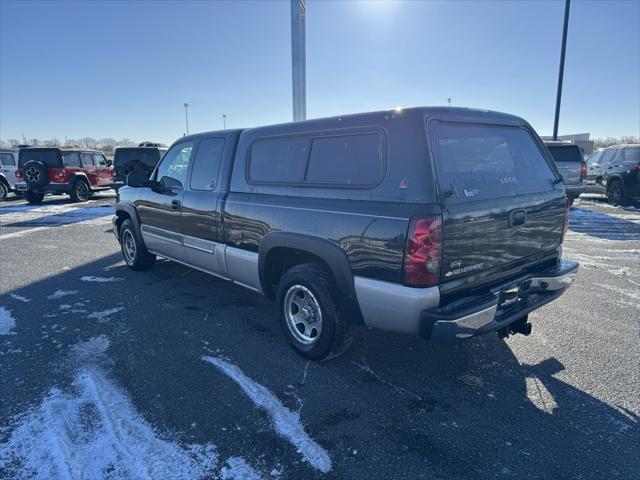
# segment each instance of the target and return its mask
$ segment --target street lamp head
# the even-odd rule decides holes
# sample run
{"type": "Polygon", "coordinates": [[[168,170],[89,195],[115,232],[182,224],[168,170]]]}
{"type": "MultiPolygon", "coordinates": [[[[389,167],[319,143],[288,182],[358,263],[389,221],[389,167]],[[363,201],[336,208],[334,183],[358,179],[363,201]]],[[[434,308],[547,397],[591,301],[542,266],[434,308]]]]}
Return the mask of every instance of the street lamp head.
{"type": "Polygon", "coordinates": [[[188,103],[184,103],[184,108],[189,108],[190,105],[188,103]]]}

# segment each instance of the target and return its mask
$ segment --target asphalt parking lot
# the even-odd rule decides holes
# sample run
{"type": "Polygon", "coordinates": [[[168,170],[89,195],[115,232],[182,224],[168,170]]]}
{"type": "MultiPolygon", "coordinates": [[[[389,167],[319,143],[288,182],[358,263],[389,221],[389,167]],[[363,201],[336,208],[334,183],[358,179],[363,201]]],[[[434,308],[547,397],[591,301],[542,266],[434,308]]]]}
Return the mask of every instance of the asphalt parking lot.
{"type": "Polygon", "coordinates": [[[325,363],[304,362],[282,340],[272,304],[253,293],[169,261],[159,261],[151,271],[133,272],[123,264],[110,224],[113,196],[107,193],[82,206],[52,199],[36,207],[18,199],[0,204],[0,406],[0,478],[217,478],[228,479],[373,478],[396,479],[430,478],[638,478],[640,467],[640,208],[614,208],[595,197],[575,201],[564,254],[582,263],[576,283],[562,298],[531,315],[533,335],[500,340],[493,335],[451,345],[433,344],[415,338],[366,330],[347,354],[325,363]]]}

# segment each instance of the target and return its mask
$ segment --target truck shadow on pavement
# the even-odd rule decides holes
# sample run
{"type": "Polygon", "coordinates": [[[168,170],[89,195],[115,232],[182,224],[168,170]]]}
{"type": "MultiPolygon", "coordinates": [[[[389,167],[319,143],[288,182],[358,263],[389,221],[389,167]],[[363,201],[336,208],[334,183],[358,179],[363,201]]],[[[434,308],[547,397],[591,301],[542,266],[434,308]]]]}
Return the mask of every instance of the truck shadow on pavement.
{"type": "Polygon", "coordinates": [[[531,365],[520,363],[507,342],[492,336],[454,344],[436,344],[405,336],[366,330],[346,355],[324,363],[307,362],[292,352],[281,337],[273,304],[241,288],[164,260],[148,272],[131,272],[117,253],[0,295],[0,305],[10,311],[17,324],[11,335],[0,336],[0,391],[1,417],[0,444],[10,437],[14,420],[40,402],[51,387],[66,388],[68,381],[64,358],[76,342],[104,334],[109,340],[110,372],[130,397],[134,406],[153,427],[186,443],[214,443],[221,458],[240,454],[268,479],[269,472],[280,471],[279,478],[493,478],[498,477],[557,478],[633,477],[639,470],[637,415],[623,405],[609,405],[566,381],[563,364],[553,357],[531,365]],[[202,355],[218,356],[239,366],[246,375],[271,391],[289,410],[298,411],[306,432],[329,453],[333,465],[330,474],[322,474],[303,462],[295,447],[276,434],[268,417],[247,398],[234,382],[201,360],[202,355]],[[123,279],[109,284],[81,281],[82,276],[102,276],[123,279]],[[57,291],[76,292],[54,298],[57,291]],[[76,312],[60,306],[77,304],[76,312]],[[102,317],[92,313],[114,311],[102,317]],[[9,294],[32,300],[27,303],[9,294]]]}

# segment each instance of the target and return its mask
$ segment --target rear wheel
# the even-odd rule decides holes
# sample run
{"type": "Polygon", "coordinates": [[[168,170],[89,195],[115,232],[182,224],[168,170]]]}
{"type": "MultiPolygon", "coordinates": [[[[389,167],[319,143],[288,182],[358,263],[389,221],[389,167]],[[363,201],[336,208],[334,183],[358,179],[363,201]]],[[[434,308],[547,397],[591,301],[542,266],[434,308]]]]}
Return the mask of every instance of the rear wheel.
{"type": "Polygon", "coordinates": [[[0,201],[5,201],[8,196],[8,188],[6,184],[2,181],[0,181],[0,201]]]}
{"type": "Polygon", "coordinates": [[[88,183],[83,179],[79,179],[75,181],[70,194],[72,201],[77,202],[84,202],[88,201],[91,195],[91,191],[88,183]]]}
{"type": "Polygon", "coordinates": [[[309,263],[295,266],[284,273],[279,284],[277,295],[281,329],[288,342],[298,354],[305,358],[313,360],[322,360],[338,356],[346,351],[353,342],[354,336],[353,326],[341,312],[338,293],[334,281],[328,271],[320,264],[309,263]]]}
{"type": "Polygon", "coordinates": [[[27,190],[24,195],[28,203],[34,204],[41,203],[44,197],[44,194],[35,192],[28,190],[27,190]]]}
{"type": "Polygon", "coordinates": [[[609,184],[607,190],[607,197],[608,203],[614,206],[620,205],[624,203],[624,194],[621,181],[617,179],[613,179],[609,184]]]}
{"type": "Polygon", "coordinates": [[[134,270],[145,270],[151,268],[154,264],[156,259],[156,255],[149,253],[143,242],[139,240],[131,220],[127,219],[122,224],[120,231],[120,241],[122,254],[127,266],[134,270]]]}

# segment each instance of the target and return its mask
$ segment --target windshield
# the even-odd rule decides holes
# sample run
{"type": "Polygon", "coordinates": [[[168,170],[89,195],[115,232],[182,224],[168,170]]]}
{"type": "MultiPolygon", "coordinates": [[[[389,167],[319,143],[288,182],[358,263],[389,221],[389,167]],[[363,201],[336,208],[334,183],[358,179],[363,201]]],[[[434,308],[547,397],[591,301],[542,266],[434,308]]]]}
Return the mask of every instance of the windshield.
{"type": "Polygon", "coordinates": [[[47,150],[41,150],[21,149],[19,152],[19,167],[22,168],[28,161],[38,161],[43,163],[47,168],[56,168],[60,166],[60,162],[59,151],[55,149],[47,150]]]}
{"type": "Polygon", "coordinates": [[[583,159],[581,151],[577,145],[568,145],[564,146],[547,146],[548,150],[550,151],[556,162],[579,162],[581,163],[583,159]]]}
{"type": "Polygon", "coordinates": [[[518,127],[498,126],[440,122],[433,122],[429,127],[434,141],[435,161],[438,179],[442,192],[451,192],[451,202],[502,197],[517,194],[551,190],[554,173],[531,135],[526,129],[518,127]]]}

